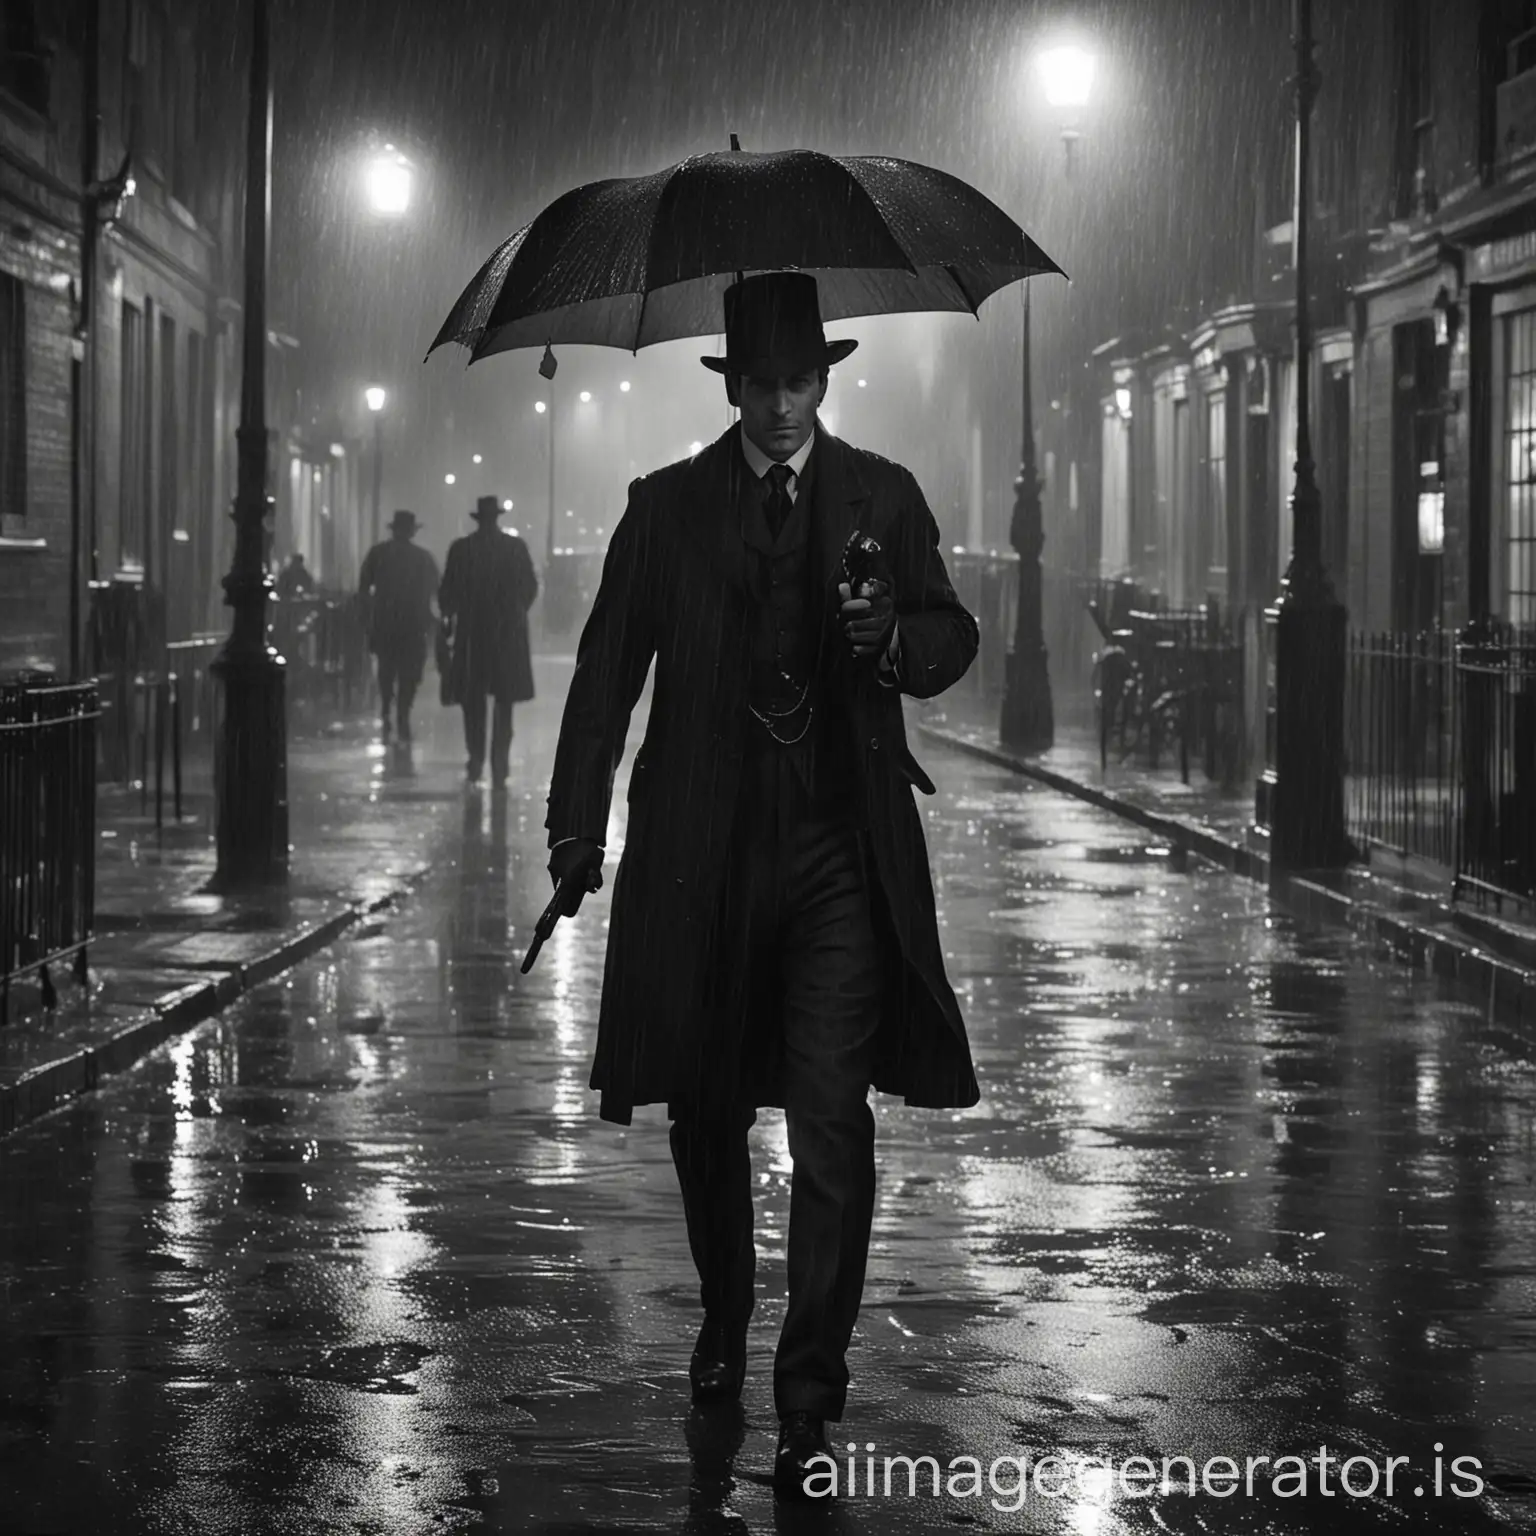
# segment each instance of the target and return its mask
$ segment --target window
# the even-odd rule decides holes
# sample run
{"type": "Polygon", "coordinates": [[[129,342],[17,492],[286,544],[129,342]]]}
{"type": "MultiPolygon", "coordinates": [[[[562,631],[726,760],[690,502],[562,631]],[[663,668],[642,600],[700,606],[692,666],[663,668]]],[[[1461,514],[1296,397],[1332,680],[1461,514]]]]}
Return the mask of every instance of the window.
{"type": "Polygon", "coordinates": [[[1504,351],[1506,362],[1503,445],[1505,473],[1504,546],[1504,583],[1505,617],[1516,625],[1536,624],[1536,310],[1525,310],[1504,316],[1504,351]]]}
{"type": "Polygon", "coordinates": [[[1432,180],[1433,86],[1432,9],[1430,0],[1400,0],[1396,13],[1398,20],[1398,94],[1395,216],[1401,218],[1434,212],[1436,204],[1432,180]]]}
{"type": "Polygon", "coordinates": [[[170,87],[172,74],[169,29],[165,13],[157,0],[131,0],[125,73],[126,104],[130,147],[164,178],[175,146],[175,105],[170,87]]]}
{"type": "Polygon", "coordinates": [[[6,0],[0,7],[0,88],[38,114],[47,116],[50,105],[51,54],[45,49],[38,25],[34,0],[6,0]]]}
{"type": "Polygon", "coordinates": [[[1206,396],[1206,443],[1204,501],[1206,527],[1207,583],[1217,588],[1226,581],[1227,572],[1226,390],[1213,390],[1206,396]]]}
{"type": "Polygon", "coordinates": [[[26,521],[26,369],[25,284],[10,274],[0,274],[0,533],[21,532],[26,521]]]}
{"type": "Polygon", "coordinates": [[[119,539],[119,564],[143,568],[146,555],[146,457],[144,452],[146,431],[146,368],[144,315],[138,307],[125,300],[122,305],[121,326],[120,518],[119,539]]]}

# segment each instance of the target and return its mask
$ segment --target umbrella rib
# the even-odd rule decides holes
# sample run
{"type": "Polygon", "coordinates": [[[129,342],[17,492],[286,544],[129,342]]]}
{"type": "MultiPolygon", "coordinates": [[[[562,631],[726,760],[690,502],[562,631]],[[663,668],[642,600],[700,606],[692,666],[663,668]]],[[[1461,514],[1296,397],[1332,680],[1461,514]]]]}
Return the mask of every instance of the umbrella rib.
{"type": "Polygon", "coordinates": [[[944,269],[953,282],[968,306],[973,317],[979,318],[979,304],[973,300],[958,269],[952,264],[945,264],[944,269]]]}
{"type": "Polygon", "coordinates": [[[892,245],[900,254],[904,263],[903,269],[910,275],[917,276],[917,269],[905,247],[896,236],[877,201],[856,173],[850,169],[850,161],[846,159],[838,159],[838,163],[847,171],[849,179],[865,198],[885,231],[892,245]]]}
{"type": "Polygon", "coordinates": [[[633,334],[632,355],[638,355],[651,286],[652,264],[658,232],[662,226],[661,213],[663,205],[671,191],[679,171],[688,164],[692,157],[688,157],[672,169],[653,205],[652,222],[645,244],[645,268],[641,275],[640,306],[633,334]]]}

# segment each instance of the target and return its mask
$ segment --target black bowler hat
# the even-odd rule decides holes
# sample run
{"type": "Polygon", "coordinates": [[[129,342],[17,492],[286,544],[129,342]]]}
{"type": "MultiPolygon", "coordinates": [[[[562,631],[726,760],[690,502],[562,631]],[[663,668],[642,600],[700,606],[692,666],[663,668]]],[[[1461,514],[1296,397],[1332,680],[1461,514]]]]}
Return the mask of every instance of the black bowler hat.
{"type": "Polygon", "coordinates": [[[788,378],[807,371],[833,365],[849,355],[859,343],[852,339],[827,342],[823,331],[816,279],[806,272],[781,271],[754,275],[731,285],[724,293],[726,354],[723,358],[705,357],[700,361],[714,372],[764,378],[788,378]]]}
{"type": "Polygon", "coordinates": [[[414,513],[408,510],[401,509],[394,513],[389,526],[392,532],[414,533],[420,525],[414,513]]]}
{"type": "Polygon", "coordinates": [[[493,522],[501,515],[503,508],[500,500],[492,495],[478,496],[475,508],[469,515],[474,519],[482,522],[489,521],[493,522]]]}

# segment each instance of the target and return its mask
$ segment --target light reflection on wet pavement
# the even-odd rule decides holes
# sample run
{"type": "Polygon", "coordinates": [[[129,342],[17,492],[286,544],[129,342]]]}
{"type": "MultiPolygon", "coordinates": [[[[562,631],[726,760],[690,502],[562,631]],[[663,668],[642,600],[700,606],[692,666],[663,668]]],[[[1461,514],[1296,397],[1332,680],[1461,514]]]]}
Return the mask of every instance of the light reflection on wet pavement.
{"type": "Polygon", "coordinates": [[[789,1170],[780,1115],[757,1126],[759,1300],[741,1409],[690,1412],[686,1372],[698,1301],[660,1110],[623,1129],[601,1124],[586,1086],[609,892],[558,929],[530,978],[517,969],[546,893],[542,823],[553,716],[520,713],[510,801],[470,795],[444,816],[439,869],[408,907],[267,987],[96,1095],[0,1147],[0,1471],[10,1532],[836,1531],[1265,1532],[1534,1529],[1536,1071],[1528,1047],[1474,1004],[1332,932],[1301,932],[1246,881],[1170,858],[1114,818],[966,759],[927,754],[942,792],[925,806],[946,950],[976,1051],[984,1101],[968,1113],[917,1112],[879,1100],[879,1200],[848,1415],[832,1441],[859,1446],[860,1494],[831,1509],[776,1509],[766,1480],[774,1444],[770,1362],[781,1316],[789,1170]],[[1307,1497],[1125,1496],[1088,1478],[1060,1498],[1007,1496],[1017,1474],[957,1497],[862,1492],[868,1444],[883,1456],[1108,1458],[1335,1457],[1403,1458],[1392,1499],[1322,1498],[1312,1463],[1307,1497]],[[1479,1501],[1450,1498],[1452,1456],[1477,1456],[1489,1488],[1479,1501]],[[1434,1443],[1444,1446],[1444,1496],[1433,1497],[1434,1443]]]}

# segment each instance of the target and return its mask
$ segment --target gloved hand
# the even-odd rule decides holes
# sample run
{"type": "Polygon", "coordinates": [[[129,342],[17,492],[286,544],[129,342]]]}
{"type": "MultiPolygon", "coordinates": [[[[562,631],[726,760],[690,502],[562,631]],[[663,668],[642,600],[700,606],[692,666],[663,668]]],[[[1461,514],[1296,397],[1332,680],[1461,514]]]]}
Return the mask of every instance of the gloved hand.
{"type": "Polygon", "coordinates": [[[564,841],[551,850],[548,868],[553,882],[562,888],[561,911],[563,916],[575,916],[586,893],[598,891],[603,883],[601,868],[604,858],[604,850],[595,840],[580,837],[564,841]]]}
{"type": "Polygon", "coordinates": [[[888,645],[897,620],[888,582],[877,580],[862,585],[860,590],[868,596],[854,597],[847,582],[840,583],[838,589],[841,600],[840,618],[855,657],[878,656],[888,645]]]}

